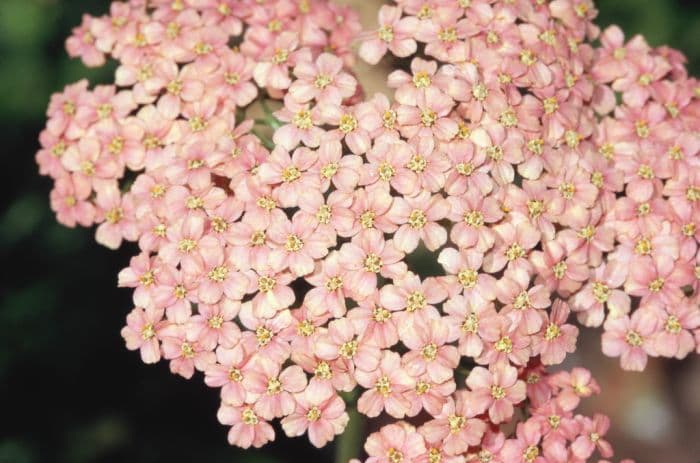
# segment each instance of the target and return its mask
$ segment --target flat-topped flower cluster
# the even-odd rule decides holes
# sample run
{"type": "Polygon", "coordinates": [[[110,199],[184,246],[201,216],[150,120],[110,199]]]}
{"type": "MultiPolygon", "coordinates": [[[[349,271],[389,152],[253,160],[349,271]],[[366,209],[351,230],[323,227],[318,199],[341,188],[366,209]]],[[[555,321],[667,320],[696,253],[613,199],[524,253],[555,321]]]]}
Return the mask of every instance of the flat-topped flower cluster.
{"type": "Polygon", "coordinates": [[[271,422],[279,418],[287,436],[305,435],[320,448],[342,433],[349,420],[345,404],[355,392],[360,414],[396,419],[366,440],[367,462],[500,462],[507,463],[582,462],[611,457],[607,417],[575,414],[580,400],[600,391],[587,369],[553,372],[576,347],[579,329],[571,323],[572,313],[586,327],[604,326],[602,350],[629,370],[644,370],[648,355],[681,358],[698,350],[700,331],[698,243],[700,84],[685,72],[683,55],[672,49],[651,47],[639,36],[627,42],[616,26],[601,33],[592,21],[597,12],[589,0],[402,0],[380,7],[377,30],[362,33],[356,12],[323,0],[135,0],[113,3],[108,16],[86,17],[67,42],[68,52],[93,67],[117,60],[115,83],[91,88],[82,80],[52,97],[37,159],[41,173],[55,179],[50,201],[61,224],[97,227],[96,241],[115,249],[125,240],[138,243],[138,253],[119,275],[119,286],[134,288],[134,307],[122,332],[129,349],[139,350],[145,363],[167,359],[173,372],[187,378],[200,370],[207,385],[221,390],[220,422],[228,426],[231,445],[259,447],[276,438],[271,422]],[[388,52],[411,63],[387,76],[394,98],[381,94],[366,97],[353,71],[355,41],[362,59],[374,65],[388,52]],[[431,260],[441,271],[425,274],[431,260]]]}

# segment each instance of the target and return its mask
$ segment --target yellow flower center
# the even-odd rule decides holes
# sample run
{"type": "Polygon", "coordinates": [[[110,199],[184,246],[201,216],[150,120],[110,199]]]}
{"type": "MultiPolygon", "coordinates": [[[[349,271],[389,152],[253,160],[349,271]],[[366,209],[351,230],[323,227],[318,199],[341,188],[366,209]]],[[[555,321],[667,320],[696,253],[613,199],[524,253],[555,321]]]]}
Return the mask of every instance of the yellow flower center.
{"type": "Polygon", "coordinates": [[[366,229],[374,228],[374,222],[376,215],[375,211],[367,210],[360,215],[360,222],[363,228],[366,229]]]}
{"type": "Polygon", "coordinates": [[[408,223],[411,228],[416,229],[421,229],[426,225],[427,221],[425,214],[422,210],[418,209],[414,209],[410,214],[408,219],[408,223]]]}
{"type": "Polygon", "coordinates": [[[384,323],[392,318],[391,312],[386,309],[378,306],[373,309],[372,317],[375,322],[380,323],[384,323]]]}
{"type": "Polygon", "coordinates": [[[453,414],[448,416],[448,422],[451,434],[455,434],[461,431],[465,427],[466,423],[466,419],[462,416],[453,414]]]}
{"type": "Polygon", "coordinates": [[[209,279],[215,282],[223,282],[228,277],[229,269],[224,265],[220,265],[222,266],[217,266],[212,269],[208,274],[209,279]]]}
{"type": "Polygon", "coordinates": [[[477,332],[479,325],[479,319],[477,314],[471,311],[465,318],[461,325],[461,330],[466,333],[470,333],[473,334],[477,332]]]}
{"type": "Polygon", "coordinates": [[[406,165],[408,169],[414,172],[419,173],[424,171],[427,165],[427,161],[424,157],[419,154],[415,154],[409,161],[406,165]]]}
{"type": "Polygon", "coordinates": [[[414,291],[408,295],[407,300],[407,305],[406,310],[409,312],[413,312],[424,309],[427,305],[427,301],[423,293],[419,291],[414,291]]]}
{"type": "Polygon", "coordinates": [[[300,109],[292,118],[292,122],[298,129],[306,130],[310,129],[313,125],[313,123],[310,111],[304,109],[300,109]]]}
{"type": "Polygon", "coordinates": [[[625,336],[625,340],[630,346],[634,347],[638,347],[642,345],[644,341],[642,337],[636,332],[631,330],[627,332],[625,336]]]}
{"type": "Polygon", "coordinates": [[[389,379],[385,374],[377,380],[375,384],[375,389],[378,393],[384,397],[388,397],[392,391],[391,384],[389,379]]]}
{"type": "Polygon", "coordinates": [[[257,341],[259,347],[263,347],[267,345],[272,340],[273,334],[269,329],[263,326],[260,326],[256,329],[255,333],[257,341]]]}
{"type": "Polygon", "coordinates": [[[292,165],[285,168],[282,172],[282,180],[287,183],[293,182],[301,178],[301,172],[297,167],[292,165]]]}
{"type": "Polygon", "coordinates": [[[421,351],[421,354],[425,361],[433,361],[437,358],[438,349],[437,345],[434,343],[430,343],[426,345],[425,345],[421,351]]]}
{"type": "Polygon", "coordinates": [[[513,349],[513,345],[511,340],[508,336],[504,336],[496,342],[494,346],[495,350],[501,353],[505,353],[510,354],[513,349]]]}
{"type": "Polygon", "coordinates": [[[276,279],[266,276],[260,276],[258,279],[258,287],[260,292],[267,293],[273,290],[276,285],[276,279]]]}
{"type": "Polygon", "coordinates": [[[329,76],[325,74],[318,74],[315,79],[314,82],[314,86],[318,88],[319,89],[324,89],[329,85],[332,83],[332,78],[329,76]]]}
{"type": "Polygon", "coordinates": [[[356,118],[351,114],[345,114],[341,116],[339,123],[339,128],[343,133],[347,134],[355,130],[358,126],[358,122],[356,118]]]}
{"type": "Polygon", "coordinates": [[[258,424],[259,420],[257,416],[253,410],[249,407],[247,407],[242,413],[242,419],[243,423],[250,426],[254,426],[258,424]]]}
{"type": "Polygon", "coordinates": [[[551,341],[557,338],[561,335],[561,331],[559,326],[555,324],[551,323],[546,329],[545,334],[545,340],[550,341],[551,341]]]}
{"type": "Polygon", "coordinates": [[[415,87],[420,89],[429,87],[432,83],[430,75],[426,71],[421,71],[413,75],[413,83],[415,87]]]}
{"type": "Polygon", "coordinates": [[[352,340],[342,344],[339,350],[339,354],[344,358],[349,359],[353,358],[357,352],[358,344],[358,340],[352,340]]]}
{"type": "Polygon", "coordinates": [[[526,251],[517,243],[513,243],[505,250],[505,255],[508,261],[513,261],[524,256],[526,251]]]}
{"type": "Polygon", "coordinates": [[[267,387],[267,392],[266,390],[267,395],[274,395],[279,394],[282,390],[282,385],[278,378],[272,378],[270,379],[269,379],[267,387]]]}
{"type": "Polygon", "coordinates": [[[364,270],[370,272],[375,273],[379,273],[383,264],[381,257],[374,253],[370,253],[365,257],[364,264],[364,270]]]}
{"type": "Polygon", "coordinates": [[[606,303],[609,298],[611,293],[611,289],[607,285],[602,282],[597,281],[593,283],[592,291],[595,299],[600,303],[606,303]]]}
{"type": "Polygon", "coordinates": [[[379,39],[387,43],[393,42],[394,38],[394,32],[392,26],[388,25],[385,25],[380,28],[379,28],[377,32],[379,39]]]}
{"type": "Polygon", "coordinates": [[[506,392],[504,388],[498,385],[492,385],[491,388],[491,395],[495,400],[499,400],[503,399],[506,395],[506,392]]]}

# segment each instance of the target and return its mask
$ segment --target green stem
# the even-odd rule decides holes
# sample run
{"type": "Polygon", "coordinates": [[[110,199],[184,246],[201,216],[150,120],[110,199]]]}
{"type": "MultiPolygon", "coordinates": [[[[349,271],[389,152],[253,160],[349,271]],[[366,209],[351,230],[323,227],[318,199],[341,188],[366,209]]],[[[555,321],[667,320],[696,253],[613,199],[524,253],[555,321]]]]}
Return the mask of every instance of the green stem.
{"type": "Polygon", "coordinates": [[[260,139],[262,144],[268,149],[271,150],[273,149],[275,145],[273,141],[264,135],[258,130],[252,128],[251,133],[252,133],[260,139]]]}
{"type": "Polygon", "coordinates": [[[353,458],[359,458],[362,450],[362,442],[364,435],[365,422],[364,418],[353,405],[348,405],[347,412],[350,418],[344,432],[337,437],[336,448],[335,463],[346,463],[353,458]]]}

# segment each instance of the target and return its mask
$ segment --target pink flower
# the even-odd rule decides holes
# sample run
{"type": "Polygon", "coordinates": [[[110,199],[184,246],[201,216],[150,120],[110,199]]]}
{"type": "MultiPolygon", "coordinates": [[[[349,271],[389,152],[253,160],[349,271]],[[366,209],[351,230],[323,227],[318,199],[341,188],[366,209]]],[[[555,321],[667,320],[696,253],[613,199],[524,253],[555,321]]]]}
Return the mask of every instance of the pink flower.
{"type": "Polygon", "coordinates": [[[221,59],[222,65],[217,71],[216,75],[211,83],[212,87],[219,89],[222,95],[232,106],[239,107],[244,107],[251,103],[258,95],[258,89],[252,81],[255,62],[242,54],[234,52],[226,52],[221,59]]]}
{"type": "Polygon", "coordinates": [[[314,345],[315,352],[318,357],[327,361],[339,361],[346,364],[347,370],[351,373],[357,368],[367,371],[373,371],[378,367],[381,359],[381,351],[376,345],[357,335],[355,328],[348,319],[339,319],[331,322],[328,326],[327,333],[319,336],[314,345]]]}
{"type": "Polygon", "coordinates": [[[377,274],[389,278],[398,276],[406,272],[406,264],[402,262],[403,253],[395,248],[393,241],[384,241],[382,234],[378,230],[370,229],[356,236],[350,243],[346,243],[341,246],[339,260],[342,266],[347,269],[350,288],[361,299],[371,294],[377,288],[377,274]]]}
{"type": "Polygon", "coordinates": [[[659,321],[650,310],[641,309],[634,312],[631,317],[624,315],[617,318],[609,318],[604,325],[605,332],[602,337],[602,350],[605,355],[612,357],[619,357],[623,370],[642,371],[646,366],[648,354],[656,355],[653,345],[653,337],[658,330],[659,321]]]}
{"type": "Polygon", "coordinates": [[[289,88],[289,95],[300,103],[304,103],[314,99],[320,102],[335,104],[339,104],[345,99],[350,97],[355,93],[357,82],[349,73],[343,71],[343,62],[337,57],[329,53],[323,53],[316,59],[315,63],[311,62],[300,61],[295,67],[293,73],[297,78],[289,88]]]}
{"type": "Polygon", "coordinates": [[[96,20],[88,15],[83,15],[83,22],[81,26],[73,29],[72,36],[66,42],[66,48],[70,56],[75,57],[80,57],[86,66],[93,67],[97,67],[102,66],[105,62],[105,56],[96,46],[96,41],[95,37],[90,30],[92,22],[96,20]]]}
{"type": "Polygon", "coordinates": [[[280,365],[263,357],[256,360],[246,373],[242,383],[247,391],[247,402],[253,404],[253,409],[258,416],[266,420],[287,416],[293,413],[297,405],[293,394],[302,392],[307,387],[307,378],[300,366],[290,366],[282,371],[280,365]]]}
{"type": "Polygon", "coordinates": [[[558,298],[552,306],[549,316],[549,320],[545,322],[543,332],[533,338],[532,343],[533,353],[539,354],[543,365],[556,365],[562,363],[567,353],[573,353],[576,349],[576,342],[579,331],[577,327],[566,323],[570,312],[568,305],[558,298]]]}
{"type": "Polygon", "coordinates": [[[610,426],[610,422],[607,416],[596,414],[592,420],[586,417],[580,417],[581,427],[581,434],[572,444],[571,449],[574,455],[579,458],[588,459],[597,449],[603,458],[610,458],[613,454],[612,448],[609,442],[603,439],[610,426]]]}
{"type": "Polygon", "coordinates": [[[217,413],[217,418],[220,423],[231,426],[228,435],[228,440],[230,444],[246,449],[252,447],[259,448],[275,438],[275,432],[271,425],[256,414],[251,405],[238,405],[240,406],[229,405],[223,402],[217,413]]]}
{"type": "Polygon", "coordinates": [[[400,422],[395,424],[390,424],[383,427],[377,432],[370,435],[365,444],[365,450],[369,456],[365,463],[393,463],[397,461],[412,461],[423,455],[426,451],[425,443],[423,437],[410,425],[404,422],[400,422]]]}
{"type": "Polygon", "coordinates": [[[436,222],[446,218],[450,205],[441,195],[430,195],[426,190],[413,197],[405,199],[399,197],[394,200],[390,214],[395,218],[399,227],[394,236],[394,243],[399,250],[408,253],[412,252],[417,248],[419,241],[423,242],[428,250],[434,251],[441,247],[447,240],[447,231],[436,222]]]}
{"type": "Polygon", "coordinates": [[[199,313],[190,318],[186,327],[187,334],[187,338],[193,342],[197,342],[208,350],[213,350],[219,345],[226,347],[234,347],[239,341],[241,336],[239,327],[233,320],[237,314],[240,307],[239,303],[227,300],[225,300],[220,303],[212,306],[204,304],[199,304],[197,309],[199,313]]]}
{"type": "Polygon", "coordinates": [[[442,383],[452,378],[454,370],[459,363],[459,353],[456,347],[447,344],[449,336],[449,325],[442,319],[417,320],[413,323],[404,325],[399,328],[400,337],[403,344],[411,350],[404,355],[402,360],[407,372],[412,376],[416,377],[426,373],[431,380],[437,383],[442,383]]]}
{"type": "Polygon", "coordinates": [[[358,411],[370,417],[376,417],[384,410],[391,416],[395,418],[403,418],[410,409],[410,404],[404,395],[412,387],[412,380],[408,373],[402,368],[401,359],[397,353],[390,351],[384,351],[379,367],[369,371],[359,369],[355,370],[355,377],[360,385],[367,390],[358,399],[358,411]]]}
{"type": "Polygon", "coordinates": [[[410,55],[416,51],[417,45],[413,37],[417,30],[418,26],[418,21],[412,17],[406,17],[402,18],[402,12],[400,8],[384,5],[380,9],[378,15],[378,20],[380,27],[376,32],[374,37],[366,39],[360,46],[359,55],[370,64],[376,64],[388,50],[398,57],[405,57],[410,55]]]}
{"type": "Polygon", "coordinates": [[[397,108],[397,119],[401,126],[401,134],[409,139],[416,137],[429,137],[433,136],[442,141],[447,141],[453,138],[457,133],[459,128],[456,121],[448,117],[454,105],[453,100],[437,89],[433,87],[426,89],[424,97],[417,101],[415,105],[402,105],[397,108]]]}
{"type": "Polygon", "coordinates": [[[590,371],[583,368],[576,367],[571,372],[561,371],[551,376],[549,382],[554,386],[559,389],[559,393],[557,397],[557,401],[563,409],[568,411],[573,410],[578,406],[582,398],[590,397],[591,395],[600,393],[600,388],[597,383],[592,377],[590,371]]]}
{"type": "Polygon", "coordinates": [[[475,367],[470,373],[466,380],[466,384],[472,391],[472,399],[479,404],[474,407],[482,412],[488,410],[489,417],[494,424],[506,422],[514,415],[513,406],[523,401],[526,396],[526,389],[525,382],[518,380],[518,374],[517,369],[508,365],[500,367],[492,367],[490,371],[482,367],[475,367]]]}
{"type": "Polygon", "coordinates": [[[479,444],[487,428],[486,422],[474,417],[478,415],[477,409],[473,407],[473,399],[470,392],[462,390],[455,392],[454,399],[450,399],[445,405],[441,413],[422,427],[421,431],[428,441],[433,442],[441,440],[443,448],[447,454],[452,455],[462,454],[471,446],[475,446],[479,444]]]}
{"type": "Polygon", "coordinates": [[[311,383],[303,393],[296,394],[296,408],[294,412],[282,420],[282,426],[286,434],[291,437],[303,435],[307,431],[311,443],[318,448],[325,446],[328,442],[332,441],[335,435],[341,434],[349,421],[349,417],[345,410],[345,403],[335,392],[332,388],[320,383],[311,383]]]}
{"type": "Polygon", "coordinates": [[[125,339],[128,350],[140,350],[140,354],[144,363],[155,363],[159,361],[161,357],[160,343],[159,339],[161,330],[167,326],[167,322],[162,321],[163,317],[163,311],[154,309],[145,309],[136,307],[132,310],[127,317],[127,325],[121,331],[121,335],[125,339]]]}

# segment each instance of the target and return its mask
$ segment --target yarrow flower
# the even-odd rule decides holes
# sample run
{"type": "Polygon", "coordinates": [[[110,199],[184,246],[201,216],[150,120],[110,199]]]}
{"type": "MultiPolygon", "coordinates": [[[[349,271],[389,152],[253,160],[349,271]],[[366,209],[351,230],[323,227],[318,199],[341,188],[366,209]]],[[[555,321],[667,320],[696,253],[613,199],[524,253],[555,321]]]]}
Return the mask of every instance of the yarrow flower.
{"type": "Polygon", "coordinates": [[[220,423],[229,427],[228,442],[241,448],[260,447],[275,439],[275,419],[288,437],[306,436],[317,448],[344,437],[358,414],[382,422],[353,456],[369,462],[585,462],[614,455],[605,435],[611,424],[606,416],[575,414],[581,400],[601,391],[588,370],[552,371],[575,349],[580,330],[570,321],[572,311],[582,326],[603,328],[602,353],[619,358],[623,370],[644,370],[649,357],[683,358],[700,350],[700,161],[700,85],[685,71],[683,55],[665,48],[653,49],[640,36],[627,41],[615,25],[601,32],[592,21],[597,14],[592,1],[396,1],[379,9],[376,29],[362,33],[357,13],[324,0],[199,0],[113,2],[109,14],[84,18],[65,44],[69,54],[94,67],[113,59],[118,64],[114,85],[73,84],[51,97],[36,159],[41,173],[55,180],[49,199],[58,221],[69,227],[96,225],[96,241],[110,248],[135,242],[139,250],[119,276],[118,286],[132,288],[134,305],[121,332],[129,350],[138,350],[145,364],[168,360],[172,372],[188,379],[201,372],[207,386],[221,390],[220,423]],[[386,78],[395,95],[365,95],[351,45],[365,61],[375,65],[388,53],[408,61],[386,78]]]}

